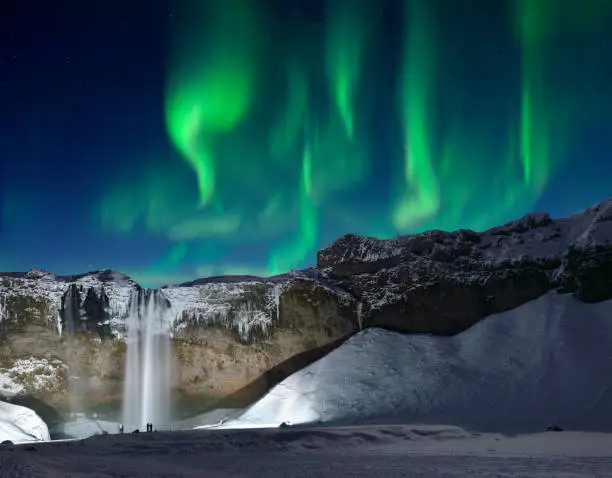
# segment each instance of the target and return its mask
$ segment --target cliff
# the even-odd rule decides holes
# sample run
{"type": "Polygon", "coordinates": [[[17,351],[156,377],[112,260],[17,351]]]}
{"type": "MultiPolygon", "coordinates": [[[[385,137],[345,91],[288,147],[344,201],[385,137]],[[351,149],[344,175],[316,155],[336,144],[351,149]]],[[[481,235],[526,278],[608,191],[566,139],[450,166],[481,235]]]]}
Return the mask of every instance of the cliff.
{"type": "MultiPolygon", "coordinates": [[[[232,405],[242,406],[263,393],[272,385],[303,366],[301,357],[293,366],[290,358],[309,350],[316,361],[327,346],[357,329],[356,303],[349,294],[334,285],[314,269],[265,279],[253,277],[228,277],[203,279],[162,289],[161,294],[168,300],[170,311],[166,316],[174,345],[174,388],[179,407],[186,413],[204,410],[220,399],[232,395],[232,405]],[[284,371],[273,383],[256,379],[275,367],[284,371]],[[254,381],[244,394],[235,393],[254,381]]],[[[122,393],[126,324],[132,298],[141,290],[139,285],[123,274],[112,271],[99,271],[76,276],[58,276],[41,270],[33,270],[26,273],[0,273],[0,391],[5,397],[18,396],[34,397],[62,411],[73,409],[77,406],[96,411],[116,410],[122,393]],[[77,394],[82,403],[70,403],[77,394]]]]}
{"type": "Polygon", "coordinates": [[[553,220],[548,214],[532,214],[498,227],[479,233],[469,230],[446,232],[437,230],[386,240],[346,235],[318,253],[318,267],[327,278],[333,280],[362,304],[363,326],[380,326],[406,332],[428,332],[451,335],[466,329],[486,316],[508,310],[541,296],[551,290],[574,294],[580,301],[597,302],[612,298],[612,200],[608,200],[567,218],[553,220]]]}
{"type": "MultiPolygon", "coordinates": [[[[517,307],[552,290],[572,294],[581,301],[595,302],[612,298],[612,199],[569,217],[555,220],[544,214],[533,214],[481,233],[465,230],[451,232],[433,231],[386,240],[346,235],[319,252],[317,268],[267,278],[249,277],[226,277],[210,278],[162,288],[170,312],[166,315],[173,340],[175,397],[183,414],[197,413],[218,404],[243,407],[290,374],[323,356],[361,327],[378,326],[406,332],[424,332],[449,335],[462,331],[489,315],[517,307]]],[[[84,408],[97,411],[116,410],[122,392],[126,323],[132,298],[142,288],[120,272],[100,271],[74,276],[58,276],[38,269],[24,273],[0,273],[0,394],[44,403],[62,412],[75,408],[70,391],[78,388],[84,408]]]]}

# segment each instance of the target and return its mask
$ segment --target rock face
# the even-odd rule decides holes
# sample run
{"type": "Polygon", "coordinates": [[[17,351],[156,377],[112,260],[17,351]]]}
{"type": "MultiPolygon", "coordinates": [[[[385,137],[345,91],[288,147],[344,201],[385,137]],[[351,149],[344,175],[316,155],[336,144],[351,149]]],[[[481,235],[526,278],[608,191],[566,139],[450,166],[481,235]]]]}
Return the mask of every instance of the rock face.
{"type": "MultiPolygon", "coordinates": [[[[482,233],[465,230],[453,232],[433,231],[385,240],[346,235],[319,252],[317,268],[266,278],[239,276],[203,279],[160,289],[169,306],[168,322],[173,342],[175,399],[185,414],[202,412],[214,405],[245,406],[290,374],[322,357],[361,327],[380,326],[403,331],[455,334],[491,314],[508,310],[553,290],[573,294],[582,301],[601,301],[612,297],[612,199],[565,219],[553,220],[546,214],[534,214],[482,233]]],[[[26,273],[0,273],[0,395],[47,405],[61,412],[83,408],[92,411],[117,410],[122,391],[124,369],[126,325],[131,303],[142,288],[127,276],[113,271],[100,271],[74,276],[60,276],[34,269],[26,273]],[[80,402],[75,404],[74,389],[79,391],[80,402]]]]}
{"type": "MultiPolygon", "coordinates": [[[[300,353],[311,352],[314,361],[320,357],[316,352],[357,330],[357,307],[353,298],[313,269],[266,279],[251,277],[229,277],[205,279],[160,289],[170,307],[168,326],[172,333],[174,356],[175,398],[184,412],[201,412],[224,397],[231,397],[233,406],[242,406],[264,393],[271,386],[305,365],[300,353]],[[269,379],[269,369],[283,370],[269,379]],[[259,385],[245,388],[241,395],[240,390],[253,381],[259,385]]],[[[91,411],[117,410],[122,395],[125,354],[126,324],[131,301],[138,297],[140,286],[123,274],[111,271],[100,271],[77,276],[58,276],[34,269],[27,273],[0,273],[0,394],[31,396],[64,412],[84,408],[91,411]],[[80,395],[79,404],[74,401],[74,395],[80,395]]]]}
{"type": "Polygon", "coordinates": [[[612,200],[608,200],[567,218],[554,220],[548,214],[533,214],[481,233],[468,230],[449,232],[434,230],[420,234],[385,240],[346,235],[318,253],[318,266],[326,277],[337,280],[339,286],[351,293],[362,305],[363,326],[381,326],[407,332],[430,332],[440,334],[454,334],[464,330],[488,315],[505,311],[537,298],[551,290],[574,294],[579,299],[586,302],[595,302],[612,298],[612,200]]]}

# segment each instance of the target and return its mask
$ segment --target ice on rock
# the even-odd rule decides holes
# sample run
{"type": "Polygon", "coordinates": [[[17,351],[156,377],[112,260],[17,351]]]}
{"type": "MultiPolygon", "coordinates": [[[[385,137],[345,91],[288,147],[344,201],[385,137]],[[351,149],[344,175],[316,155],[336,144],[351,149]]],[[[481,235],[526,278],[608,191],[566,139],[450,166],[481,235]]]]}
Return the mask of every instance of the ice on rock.
{"type": "MultiPolygon", "coordinates": [[[[355,300],[349,293],[327,282],[319,270],[309,269],[270,278],[244,277],[225,277],[202,279],[189,283],[160,288],[172,307],[164,317],[172,331],[179,331],[190,325],[199,324],[204,326],[216,324],[236,331],[242,340],[247,341],[256,333],[267,334],[280,315],[281,296],[296,281],[306,281],[328,289],[346,306],[355,300]]],[[[25,273],[3,273],[0,277],[0,321],[8,319],[9,301],[24,296],[39,299],[45,304],[44,314],[59,334],[72,331],[73,325],[86,318],[85,301],[89,294],[93,294],[104,307],[106,317],[97,325],[108,327],[112,336],[125,339],[130,309],[131,297],[141,289],[137,283],[123,274],[109,270],[97,271],[75,276],[58,276],[38,270],[25,273]]]]}
{"type": "Polygon", "coordinates": [[[283,291],[283,284],[276,284],[263,281],[258,281],[219,283],[215,282],[190,286],[171,286],[163,289],[164,293],[171,303],[176,327],[179,330],[192,322],[204,324],[218,324],[228,328],[235,329],[243,340],[247,340],[254,330],[258,330],[265,334],[279,315],[280,297],[283,291]]]}
{"type": "Polygon", "coordinates": [[[0,367],[0,395],[8,396],[18,394],[25,392],[34,392],[48,390],[55,386],[61,379],[61,375],[66,366],[64,363],[56,359],[51,359],[30,357],[16,359],[9,367],[0,367]]]}

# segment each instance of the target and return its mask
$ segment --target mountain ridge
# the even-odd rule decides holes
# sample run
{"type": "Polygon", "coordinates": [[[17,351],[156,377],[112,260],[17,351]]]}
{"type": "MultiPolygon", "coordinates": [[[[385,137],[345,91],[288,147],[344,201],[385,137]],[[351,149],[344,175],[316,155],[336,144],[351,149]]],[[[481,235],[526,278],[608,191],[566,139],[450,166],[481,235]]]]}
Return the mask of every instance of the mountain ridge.
{"type": "Polygon", "coordinates": [[[362,306],[364,325],[388,327],[409,332],[459,333],[488,315],[509,310],[553,290],[572,294],[582,301],[595,302],[612,298],[612,200],[606,200],[566,218],[552,219],[548,214],[534,213],[479,233],[463,229],[451,232],[435,230],[383,240],[347,234],[319,252],[318,265],[325,275],[354,296],[362,306]]]}

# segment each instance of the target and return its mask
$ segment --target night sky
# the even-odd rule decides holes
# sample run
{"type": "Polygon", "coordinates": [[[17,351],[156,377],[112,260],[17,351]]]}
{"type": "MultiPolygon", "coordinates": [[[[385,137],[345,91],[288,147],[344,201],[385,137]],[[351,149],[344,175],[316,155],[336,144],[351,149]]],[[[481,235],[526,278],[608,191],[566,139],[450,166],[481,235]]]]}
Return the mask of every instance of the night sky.
{"type": "Polygon", "coordinates": [[[612,195],[612,2],[605,0],[205,0],[43,1],[19,0],[0,8],[0,270],[26,270],[36,266],[61,274],[108,268],[123,271],[149,287],[217,274],[271,274],[313,265],[317,249],[347,232],[384,237],[430,229],[487,228],[533,210],[564,216],[612,195]]]}

